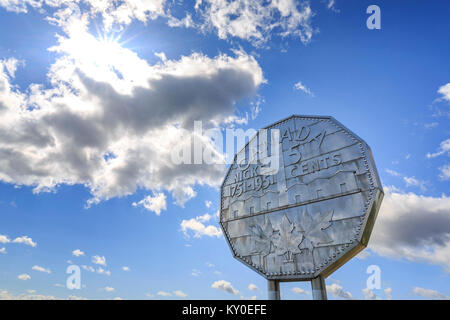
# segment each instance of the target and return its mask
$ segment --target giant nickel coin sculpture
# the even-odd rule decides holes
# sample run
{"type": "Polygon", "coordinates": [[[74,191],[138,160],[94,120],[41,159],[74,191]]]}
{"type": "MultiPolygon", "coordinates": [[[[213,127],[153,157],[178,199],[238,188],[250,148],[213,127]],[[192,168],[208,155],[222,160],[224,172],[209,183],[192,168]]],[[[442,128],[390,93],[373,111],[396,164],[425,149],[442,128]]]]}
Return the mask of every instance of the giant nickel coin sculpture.
{"type": "Polygon", "coordinates": [[[366,247],[383,197],[383,191],[369,146],[364,141],[333,118],[321,116],[299,116],[295,115],[275,123],[262,130],[240,151],[235,156],[221,187],[220,224],[234,257],[269,280],[269,299],[273,290],[279,295],[279,281],[312,281],[313,292],[323,290],[315,298],[326,298],[323,279],[329,275],[366,247]]]}

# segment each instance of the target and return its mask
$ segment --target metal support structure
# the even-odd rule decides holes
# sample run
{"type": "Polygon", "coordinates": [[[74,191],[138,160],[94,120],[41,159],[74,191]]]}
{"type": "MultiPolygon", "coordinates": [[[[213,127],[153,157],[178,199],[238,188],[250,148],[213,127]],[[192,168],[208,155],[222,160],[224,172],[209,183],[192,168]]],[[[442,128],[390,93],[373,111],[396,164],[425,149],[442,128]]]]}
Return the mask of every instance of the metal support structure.
{"type": "Polygon", "coordinates": [[[322,276],[318,276],[318,277],[311,280],[312,291],[313,299],[316,300],[327,300],[327,296],[325,282],[324,278],[322,276]]]}
{"type": "Polygon", "coordinates": [[[268,280],[268,300],[280,300],[281,296],[280,295],[280,285],[279,281],[275,280],[268,280]]]}

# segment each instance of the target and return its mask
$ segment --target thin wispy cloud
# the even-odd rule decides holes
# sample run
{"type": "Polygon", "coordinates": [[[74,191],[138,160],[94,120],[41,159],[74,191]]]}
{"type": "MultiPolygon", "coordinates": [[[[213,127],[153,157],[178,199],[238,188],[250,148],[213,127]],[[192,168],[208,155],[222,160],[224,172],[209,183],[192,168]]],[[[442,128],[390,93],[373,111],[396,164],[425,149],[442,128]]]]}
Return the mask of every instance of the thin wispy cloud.
{"type": "Polygon", "coordinates": [[[92,260],[92,263],[100,265],[106,266],[106,258],[103,256],[95,255],[94,257],[93,255],[91,262],[92,260]]]}
{"type": "Polygon", "coordinates": [[[450,180],[450,164],[446,164],[438,168],[439,172],[440,170],[439,178],[442,180],[450,180]]]}
{"type": "Polygon", "coordinates": [[[180,290],[176,290],[175,292],[174,290],[174,295],[181,298],[186,298],[188,295],[182,291],[180,290]]]}
{"type": "Polygon", "coordinates": [[[300,81],[294,84],[294,89],[297,90],[301,91],[312,97],[314,97],[315,96],[313,92],[300,81]]]}
{"type": "Polygon", "coordinates": [[[33,270],[41,272],[50,274],[51,272],[51,270],[47,268],[42,267],[37,265],[35,265],[32,267],[32,271],[33,270]]]}
{"type": "Polygon", "coordinates": [[[427,153],[426,156],[428,158],[435,158],[442,155],[446,154],[446,153],[450,155],[450,139],[446,139],[440,143],[440,145],[437,151],[433,153],[427,153]]]}
{"type": "Polygon", "coordinates": [[[298,287],[294,287],[293,289],[292,287],[292,292],[296,293],[294,294],[306,295],[310,295],[310,292],[298,287]]]}
{"type": "Polygon", "coordinates": [[[77,257],[82,256],[86,255],[85,254],[84,252],[79,249],[74,250],[72,251],[72,255],[77,257]]]}
{"type": "Polygon", "coordinates": [[[161,291],[160,291],[156,293],[158,294],[156,295],[163,297],[169,297],[173,295],[169,292],[161,291]]]}
{"type": "Polygon", "coordinates": [[[450,299],[450,297],[436,290],[419,287],[415,287],[411,290],[412,294],[425,298],[439,300],[446,300],[450,299]]]}

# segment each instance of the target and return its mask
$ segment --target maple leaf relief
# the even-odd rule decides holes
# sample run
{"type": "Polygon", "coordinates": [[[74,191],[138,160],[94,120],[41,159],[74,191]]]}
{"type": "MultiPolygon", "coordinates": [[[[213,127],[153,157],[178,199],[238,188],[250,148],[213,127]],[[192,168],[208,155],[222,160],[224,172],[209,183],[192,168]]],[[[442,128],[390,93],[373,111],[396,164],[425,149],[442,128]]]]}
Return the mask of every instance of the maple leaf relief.
{"type": "Polygon", "coordinates": [[[266,256],[270,253],[271,247],[272,236],[274,232],[272,225],[269,218],[266,218],[265,224],[262,229],[260,225],[254,225],[250,227],[250,231],[253,239],[253,246],[252,253],[257,253],[263,255],[261,256],[266,256]]]}
{"type": "Polygon", "coordinates": [[[312,253],[313,248],[319,244],[326,244],[332,242],[332,240],[324,230],[331,226],[331,220],[334,212],[333,210],[321,213],[318,213],[313,216],[309,214],[307,210],[300,212],[298,218],[297,223],[304,238],[300,247],[302,249],[307,249],[312,253]]]}
{"type": "Polygon", "coordinates": [[[297,224],[291,223],[285,213],[281,220],[280,225],[278,230],[274,230],[270,220],[267,216],[263,228],[259,225],[253,225],[249,227],[253,245],[251,251],[252,254],[259,254],[264,257],[268,255],[272,249],[272,243],[276,254],[285,257],[285,262],[293,262],[293,255],[299,253],[304,249],[308,249],[310,252],[319,244],[325,244],[333,242],[333,241],[324,230],[331,226],[331,222],[334,211],[330,211],[316,214],[312,216],[306,210],[297,215],[297,224]]]}
{"type": "Polygon", "coordinates": [[[284,255],[286,259],[285,263],[286,262],[293,262],[293,254],[300,253],[299,246],[303,239],[303,235],[297,231],[294,224],[290,222],[285,213],[281,220],[280,227],[278,231],[278,235],[273,238],[273,241],[277,255],[284,255]]]}

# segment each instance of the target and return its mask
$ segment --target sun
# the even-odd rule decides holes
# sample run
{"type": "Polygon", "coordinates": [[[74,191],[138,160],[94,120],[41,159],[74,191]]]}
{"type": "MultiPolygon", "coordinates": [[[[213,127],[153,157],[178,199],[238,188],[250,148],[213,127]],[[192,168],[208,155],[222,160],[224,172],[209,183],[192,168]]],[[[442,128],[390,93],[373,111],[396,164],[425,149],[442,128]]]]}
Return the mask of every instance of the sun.
{"type": "Polygon", "coordinates": [[[87,28],[72,28],[66,37],[60,36],[58,45],[55,50],[63,54],[80,72],[97,81],[111,84],[119,93],[130,94],[134,87],[139,86],[148,87],[148,77],[152,72],[152,68],[145,60],[140,58],[133,50],[124,46],[126,41],[121,41],[122,32],[118,34],[115,32],[107,33],[103,33],[97,36],[93,35],[87,28]]]}

